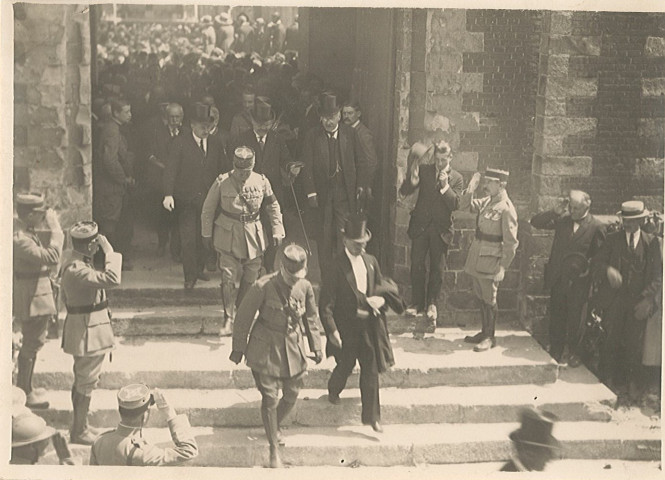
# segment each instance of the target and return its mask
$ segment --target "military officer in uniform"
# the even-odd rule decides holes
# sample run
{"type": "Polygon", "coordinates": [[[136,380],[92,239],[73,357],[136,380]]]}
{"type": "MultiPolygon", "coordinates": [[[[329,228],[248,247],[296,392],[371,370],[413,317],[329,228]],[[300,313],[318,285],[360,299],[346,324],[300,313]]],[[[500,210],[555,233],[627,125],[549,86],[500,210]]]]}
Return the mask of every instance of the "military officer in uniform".
{"type": "Polygon", "coordinates": [[[465,337],[465,342],[475,344],[474,351],[479,352],[488,350],[496,346],[495,329],[498,313],[498,308],[496,300],[498,287],[513,259],[518,245],[517,234],[518,225],[516,211],[505,190],[509,174],[507,171],[487,167],[485,174],[484,190],[487,196],[477,199],[471,198],[480,183],[481,173],[474,174],[465,192],[460,196],[459,209],[477,212],[477,225],[475,237],[469,250],[465,265],[465,272],[472,277],[473,292],[481,309],[482,329],[477,335],[465,337]]]}
{"type": "Polygon", "coordinates": [[[89,465],[124,466],[169,466],[176,465],[195,458],[198,454],[198,447],[188,419],[184,414],[177,415],[173,407],[169,405],[164,395],[156,388],[152,394],[145,384],[132,384],[121,388],[117,395],[121,421],[116,429],[100,435],[91,447],[89,465]],[[156,405],[167,421],[175,448],[162,448],[148,443],[142,436],[142,428],[147,422],[150,415],[150,406],[156,405]]]}
{"type": "Polygon", "coordinates": [[[74,384],[72,388],[73,420],[70,439],[72,443],[91,445],[96,437],[95,431],[88,427],[87,418],[92,392],[98,383],[105,354],[114,350],[114,337],[105,289],[119,286],[121,281],[122,255],[114,251],[108,240],[99,234],[96,222],[84,221],[76,224],[70,229],[73,251],[69,263],[63,267],[61,286],[67,313],[63,330],[62,345],[63,350],[74,357],[74,384]],[[96,270],[92,263],[93,256],[101,248],[105,256],[105,267],[103,271],[96,270]]]}
{"type": "Polygon", "coordinates": [[[262,396],[261,415],[270,446],[270,466],[274,468],[283,466],[277,450],[281,441],[280,425],[295,405],[307,366],[302,332],[303,327],[316,364],[323,360],[317,311],[312,284],[305,278],[307,271],[307,256],[305,250],[296,244],[286,245],[279,271],[262,277],[250,288],[240,304],[234,327],[231,360],[238,364],[244,355],[253,374],[256,385],[262,396]],[[281,387],[284,394],[278,402],[278,392],[281,387]],[[258,318],[249,332],[258,311],[258,318]]]}
{"type": "Polygon", "coordinates": [[[22,342],[17,361],[18,365],[17,384],[26,394],[28,408],[49,408],[49,403],[40,392],[32,389],[32,380],[37,354],[45,342],[48,324],[51,316],[58,314],[49,277],[50,267],[58,264],[60,260],[64,236],[54,211],[44,207],[44,197],[40,194],[16,194],[16,207],[18,218],[13,238],[13,314],[17,324],[22,330],[22,342]],[[44,246],[34,229],[45,222],[50,234],[48,245],[44,246]]]}
{"type": "Polygon", "coordinates": [[[219,267],[222,273],[221,289],[224,312],[224,324],[219,335],[228,335],[234,318],[235,307],[239,305],[245,292],[258,278],[263,256],[269,240],[276,246],[280,245],[285,235],[280,207],[275,197],[269,180],[263,175],[253,172],[255,157],[252,149],[244,145],[235,149],[233,171],[219,175],[211,187],[203,204],[201,219],[203,242],[207,249],[213,247],[218,253],[219,267]],[[260,210],[262,205],[272,227],[272,239],[267,240],[260,218],[260,210]]]}

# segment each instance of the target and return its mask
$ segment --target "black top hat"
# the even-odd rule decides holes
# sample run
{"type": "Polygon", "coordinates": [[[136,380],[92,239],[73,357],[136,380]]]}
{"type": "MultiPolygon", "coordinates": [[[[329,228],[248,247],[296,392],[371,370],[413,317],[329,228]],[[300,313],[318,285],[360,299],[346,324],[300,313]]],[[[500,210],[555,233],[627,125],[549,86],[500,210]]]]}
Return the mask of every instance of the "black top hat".
{"type": "Polygon", "coordinates": [[[192,122],[213,123],[214,119],[211,110],[211,106],[203,103],[198,102],[194,104],[193,113],[191,120],[192,122]]]}
{"type": "Polygon", "coordinates": [[[361,214],[351,214],[346,220],[344,229],[342,231],[345,238],[360,242],[368,242],[371,238],[371,233],[367,228],[367,218],[361,214]]]}
{"type": "Polygon", "coordinates": [[[275,119],[275,115],[270,103],[270,98],[262,96],[255,97],[254,109],[250,112],[253,121],[260,124],[270,121],[272,121],[275,119]]]}
{"type": "Polygon", "coordinates": [[[551,449],[561,449],[560,443],[552,434],[553,426],[558,417],[549,412],[541,412],[533,408],[524,408],[521,413],[521,427],[510,434],[510,438],[513,442],[543,447],[551,449]]]}
{"type": "Polygon", "coordinates": [[[321,116],[326,117],[331,116],[339,112],[340,108],[337,102],[337,97],[333,93],[327,92],[321,95],[321,106],[319,111],[321,116]]]}

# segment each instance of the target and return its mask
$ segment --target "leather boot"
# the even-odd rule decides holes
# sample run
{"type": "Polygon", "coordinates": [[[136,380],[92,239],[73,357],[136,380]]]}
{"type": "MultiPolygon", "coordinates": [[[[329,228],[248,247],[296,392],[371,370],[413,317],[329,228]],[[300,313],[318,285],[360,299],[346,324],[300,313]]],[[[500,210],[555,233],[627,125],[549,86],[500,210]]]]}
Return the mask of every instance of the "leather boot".
{"type": "Polygon", "coordinates": [[[235,313],[236,293],[234,283],[226,282],[222,282],[221,287],[222,302],[224,314],[223,325],[219,332],[219,336],[229,336],[232,334],[232,330],[235,313]]]}
{"type": "Polygon", "coordinates": [[[261,414],[264,426],[270,447],[270,460],[269,464],[270,468],[282,468],[283,464],[280,457],[278,447],[279,447],[278,440],[278,426],[276,409],[272,409],[261,407],[261,414]]]}
{"type": "Polygon", "coordinates": [[[467,336],[463,339],[466,343],[477,344],[481,343],[486,337],[486,316],[487,318],[486,309],[486,304],[480,300],[479,304],[481,316],[482,330],[473,336],[467,336]]]}
{"type": "Polygon", "coordinates": [[[18,366],[18,370],[16,384],[20,388],[26,393],[26,406],[31,409],[48,409],[50,404],[43,396],[34,391],[32,387],[32,379],[35,363],[35,357],[30,358],[26,358],[19,355],[17,360],[18,366]]]}
{"type": "Polygon", "coordinates": [[[485,332],[486,336],[479,344],[474,347],[474,352],[479,352],[486,351],[496,346],[495,333],[495,326],[498,309],[497,305],[484,305],[485,318],[485,332]]]}
{"type": "Polygon", "coordinates": [[[284,420],[289,414],[293,410],[295,403],[286,401],[281,398],[277,407],[277,438],[279,446],[284,446],[285,442],[282,435],[281,426],[284,420]]]}
{"type": "Polygon", "coordinates": [[[72,428],[70,432],[70,443],[86,445],[92,445],[97,437],[89,428],[87,422],[87,418],[91,397],[81,394],[76,391],[72,391],[73,405],[73,421],[72,428]]]}

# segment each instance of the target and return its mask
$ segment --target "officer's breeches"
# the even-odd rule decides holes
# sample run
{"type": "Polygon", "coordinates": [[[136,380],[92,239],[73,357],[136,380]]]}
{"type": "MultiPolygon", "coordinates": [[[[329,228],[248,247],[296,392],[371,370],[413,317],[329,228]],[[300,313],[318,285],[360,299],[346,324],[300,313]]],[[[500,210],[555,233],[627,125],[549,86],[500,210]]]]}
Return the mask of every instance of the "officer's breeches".
{"type": "Polygon", "coordinates": [[[18,358],[33,359],[45,344],[48,322],[51,316],[39,316],[37,317],[31,317],[21,322],[22,338],[22,343],[18,358]]]}
{"type": "Polygon", "coordinates": [[[82,395],[90,396],[96,387],[99,381],[102,366],[105,354],[100,355],[90,356],[74,356],[74,389],[82,395]]]}

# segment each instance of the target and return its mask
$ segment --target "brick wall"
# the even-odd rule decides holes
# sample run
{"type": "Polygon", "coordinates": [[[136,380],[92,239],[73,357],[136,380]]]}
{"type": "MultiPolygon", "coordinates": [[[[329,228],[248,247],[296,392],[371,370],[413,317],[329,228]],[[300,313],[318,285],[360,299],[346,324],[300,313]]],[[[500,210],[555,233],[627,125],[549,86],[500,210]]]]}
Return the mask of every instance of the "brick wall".
{"type": "Polygon", "coordinates": [[[67,227],[77,219],[91,219],[91,154],[90,131],[91,120],[90,103],[90,36],[88,7],[71,5],[15,4],[14,26],[15,40],[14,89],[14,190],[28,189],[46,192],[48,203],[58,211],[63,226],[67,227]]]}

